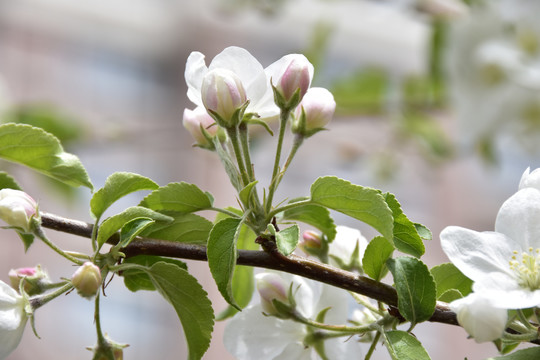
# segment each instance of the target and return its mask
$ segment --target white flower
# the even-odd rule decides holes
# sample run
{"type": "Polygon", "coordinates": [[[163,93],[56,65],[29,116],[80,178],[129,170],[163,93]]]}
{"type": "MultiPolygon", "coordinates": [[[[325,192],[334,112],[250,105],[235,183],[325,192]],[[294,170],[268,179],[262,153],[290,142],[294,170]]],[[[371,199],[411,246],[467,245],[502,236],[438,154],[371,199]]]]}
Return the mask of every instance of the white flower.
{"type": "Polygon", "coordinates": [[[38,216],[37,211],[37,203],[29,195],[22,191],[5,188],[0,191],[0,219],[4,220],[8,225],[22,229],[25,231],[29,231],[32,218],[38,216]]]}
{"type": "Polygon", "coordinates": [[[247,113],[256,113],[263,119],[272,118],[280,112],[274,102],[273,94],[269,80],[262,66],[247,50],[237,47],[229,47],[225,49],[212,60],[208,67],[205,63],[205,56],[199,52],[192,52],[187,60],[185,72],[185,78],[188,88],[187,94],[189,99],[198,106],[204,107],[201,92],[204,78],[210,71],[218,69],[226,70],[232,72],[240,81],[245,91],[246,97],[250,102],[246,110],[247,113]]]}
{"type": "Polygon", "coordinates": [[[466,297],[454,301],[450,304],[450,308],[457,314],[457,319],[459,323],[478,343],[496,340],[501,337],[505,329],[508,318],[508,314],[506,309],[496,308],[491,304],[491,300],[477,293],[471,293],[466,297]]]}
{"type": "Polygon", "coordinates": [[[364,253],[368,244],[367,239],[363,236],[359,230],[345,226],[336,226],[337,233],[335,238],[329,245],[329,251],[330,263],[335,266],[341,267],[344,265],[350,265],[361,264],[364,253]],[[358,247],[358,258],[353,258],[356,247],[358,247]]]}
{"type": "Polygon", "coordinates": [[[0,281],[0,359],[5,359],[18,345],[22,337],[27,320],[25,309],[26,302],[23,297],[8,285],[0,281]]]}
{"type": "MultiPolygon", "coordinates": [[[[304,341],[309,332],[306,325],[290,320],[283,320],[275,317],[262,315],[264,311],[260,303],[248,307],[231,319],[225,328],[224,343],[227,349],[239,360],[302,359],[310,360],[318,358],[313,348],[305,346],[304,341]]],[[[303,316],[314,319],[321,310],[331,307],[325,318],[325,323],[336,324],[346,324],[348,313],[347,305],[349,298],[346,292],[333,287],[299,277],[286,274],[280,274],[284,280],[290,283],[291,281],[297,304],[296,308],[303,316]]],[[[329,359],[360,358],[361,348],[356,338],[346,338],[325,339],[325,351],[329,359]]]]}
{"type": "Polygon", "coordinates": [[[483,297],[488,298],[493,306],[504,309],[519,309],[540,306],[540,191],[534,188],[523,188],[511,197],[501,206],[496,219],[495,232],[480,232],[453,226],[445,228],[440,235],[442,248],[451,261],[468,277],[474,281],[473,290],[477,293],[481,293],[483,297]]]}
{"type": "Polygon", "coordinates": [[[286,101],[290,100],[295,92],[300,88],[300,99],[304,96],[310,87],[314,72],[314,67],[303,54],[289,54],[276,61],[265,69],[267,76],[282,95],[286,101]]]}

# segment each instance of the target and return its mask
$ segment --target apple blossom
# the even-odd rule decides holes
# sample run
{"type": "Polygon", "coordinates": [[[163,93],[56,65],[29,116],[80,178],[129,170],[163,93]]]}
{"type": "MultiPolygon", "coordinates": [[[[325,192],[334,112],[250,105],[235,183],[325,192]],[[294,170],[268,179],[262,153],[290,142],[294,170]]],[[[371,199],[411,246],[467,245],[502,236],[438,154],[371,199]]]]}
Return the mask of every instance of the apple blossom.
{"type": "MultiPolygon", "coordinates": [[[[224,345],[239,360],[250,359],[267,360],[274,359],[314,359],[319,358],[312,346],[305,341],[310,333],[308,327],[304,324],[271,316],[265,316],[263,307],[259,304],[252,304],[229,321],[224,332],[224,345]]],[[[327,285],[300,277],[279,273],[285,282],[291,283],[297,311],[306,318],[314,318],[321,310],[331,307],[325,318],[325,323],[334,324],[346,324],[348,313],[347,305],[349,298],[346,292],[327,285]]],[[[342,338],[332,338],[324,340],[325,354],[331,359],[359,358],[361,351],[360,343],[353,338],[346,341],[342,338]]]]}
{"type": "Polygon", "coordinates": [[[288,285],[282,277],[274,273],[261,273],[256,275],[256,286],[261,298],[261,305],[267,315],[278,315],[278,311],[272,301],[277,300],[283,303],[288,303],[288,292],[289,290],[288,285]]]}
{"type": "Polygon", "coordinates": [[[18,345],[23,334],[28,317],[25,310],[27,301],[12,288],[4,282],[0,281],[0,359],[5,359],[18,345]]]}
{"type": "Polygon", "coordinates": [[[320,249],[322,246],[322,241],[321,234],[315,231],[311,230],[308,230],[303,233],[302,240],[299,246],[303,248],[316,249],[320,249]]]}
{"type": "Polygon", "coordinates": [[[245,90],[239,77],[232,71],[225,69],[212,69],[204,76],[201,88],[202,101],[204,106],[210,114],[215,113],[223,122],[222,126],[229,126],[237,124],[240,121],[233,118],[241,109],[247,101],[245,90]]]}
{"type": "Polygon", "coordinates": [[[273,84],[281,99],[275,103],[283,102],[282,106],[296,106],[307,92],[311,84],[313,76],[314,70],[313,66],[304,55],[298,54],[290,54],[283,57],[266,68],[265,71],[273,84]],[[297,90],[299,93],[299,97],[293,101],[293,104],[289,104],[297,90]]]}
{"type": "Polygon", "coordinates": [[[246,113],[256,113],[264,120],[277,116],[279,110],[274,103],[273,93],[269,81],[262,65],[246,50],[242,48],[233,46],[225,49],[212,60],[208,67],[205,63],[205,56],[199,52],[192,52],[187,60],[185,71],[185,77],[188,88],[187,95],[190,100],[196,105],[200,107],[204,107],[202,95],[203,80],[210,71],[218,69],[234,73],[236,78],[240,81],[245,92],[246,97],[249,103],[246,109],[246,113]]]}
{"type": "Polygon", "coordinates": [[[508,314],[506,309],[502,308],[497,308],[492,305],[491,300],[477,293],[472,293],[465,297],[454,301],[450,304],[450,308],[456,313],[458,322],[475,340],[478,343],[496,340],[502,336],[508,320],[508,314]]]}
{"type": "Polygon", "coordinates": [[[207,136],[203,133],[206,132],[208,136],[212,137],[216,135],[218,131],[219,127],[215,124],[215,120],[208,114],[204,108],[198,107],[193,110],[185,109],[183,115],[183,125],[188,131],[194,139],[198,145],[204,147],[210,145],[207,136]]]}
{"type": "Polygon", "coordinates": [[[87,298],[91,298],[96,294],[100,287],[102,281],[101,272],[99,268],[91,262],[86,262],[79,267],[73,275],[71,281],[73,285],[77,290],[80,295],[87,298]]]}
{"type": "Polygon", "coordinates": [[[22,279],[25,279],[24,287],[24,291],[30,296],[42,293],[50,283],[49,275],[38,265],[38,266],[30,268],[11,269],[8,274],[12,288],[18,291],[21,283],[22,279]]]}
{"type": "Polygon", "coordinates": [[[478,232],[460,227],[452,226],[445,228],[440,235],[442,248],[451,261],[468,277],[474,281],[473,290],[489,299],[494,307],[506,309],[522,309],[540,305],[540,228],[538,221],[540,217],[540,191],[534,188],[523,188],[503,203],[498,213],[495,224],[495,232],[478,232]]]}
{"type": "Polygon", "coordinates": [[[39,218],[38,206],[34,199],[24,192],[19,190],[5,188],[5,189],[0,190],[0,219],[4,220],[9,225],[22,230],[26,232],[30,231],[33,218],[39,218]]]}
{"type": "Polygon", "coordinates": [[[336,104],[333,95],[325,88],[314,87],[309,89],[299,105],[296,109],[295,114],[295,120],[293,124],[293,132],[307,136],[309,136],[324,128],[331,120],[335,112],[336,104]]]}

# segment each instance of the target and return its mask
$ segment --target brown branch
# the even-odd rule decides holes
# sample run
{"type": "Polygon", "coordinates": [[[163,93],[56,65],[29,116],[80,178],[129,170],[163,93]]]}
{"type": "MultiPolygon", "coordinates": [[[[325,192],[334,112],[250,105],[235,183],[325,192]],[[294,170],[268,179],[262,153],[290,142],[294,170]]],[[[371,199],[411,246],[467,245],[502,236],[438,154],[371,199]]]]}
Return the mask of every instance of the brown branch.
{"type": "MultiPolygon", "coordinates": [[[[397,294],[395,288],[389,285],[315,261],[294,255],[285,256],[264,251],[244,250],[239,250],[237,264],[276,270],[287,272],[318,281],[366,296],[397,308],[397,294]]],[[[207,261],[206,247],[198,245],[180,243],[155,239],[137,238],[122,250],[128,257],[144,254],[149,255],[155,255],[203,261],[207,261]]],[[[93,225],[80,221],[68,219],[50,213],[41,213],[42,225],[47,228],[84,237],[91,238],[93,225]]],[[[455,313],[449,309],[445,303],[438,303],[430,321],[454,325],[458,325],[455,313]]],[[[113,236],[108,242],[112,244],[117,243],[118,238],[113,236]]]]}

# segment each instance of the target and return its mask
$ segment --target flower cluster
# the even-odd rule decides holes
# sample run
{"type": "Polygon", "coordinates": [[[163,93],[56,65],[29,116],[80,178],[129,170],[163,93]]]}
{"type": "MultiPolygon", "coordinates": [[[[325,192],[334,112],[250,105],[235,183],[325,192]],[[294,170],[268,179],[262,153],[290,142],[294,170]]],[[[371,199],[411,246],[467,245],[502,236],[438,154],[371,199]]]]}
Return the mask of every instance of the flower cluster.
{"type": "Polygon", "coordinates": [[[495,224],[495,232],[479,232],[455,226],[446,227],[440,234],[442,247],[449,258],[467,277],[474,281],[473,292],[466,297],[451,303],[451,307],[456,311],[459,322],[477,342],[491,341],[501,337],[507,325],[508,319],[507,310],[512,309],[520,310],[540,306],[540,228],[537,223],[540,216],[540,168],[530,172],[528,168],[523,175],[517,192],[504,202],[498,213],[495,224]]]}
{"type": "Polygon", "coordinates": [[[312,64],[302,54],[288,54],[265,68],[245,49],[233,46],[225,49],[212,60],[208,66],[205,63],[205,56],[199,52],[193,52],[188,58],[185,71],[185,77],[188,88],[187,96],[197,107],[192,110],[187,108],[184,112],[183,123],[199,146],[212,149],[211,140],[218,132],[219,128],[235,127],[245,119],[256,118],[262,121],[267,121],[277,117],[281,108],[295,109],[295,123],[293,131],[310,135],[316,129],[321,130],[331,119],[335,109],[335,102],[331,93],[324,88],[310,88],[314,71],[312,64]]]}

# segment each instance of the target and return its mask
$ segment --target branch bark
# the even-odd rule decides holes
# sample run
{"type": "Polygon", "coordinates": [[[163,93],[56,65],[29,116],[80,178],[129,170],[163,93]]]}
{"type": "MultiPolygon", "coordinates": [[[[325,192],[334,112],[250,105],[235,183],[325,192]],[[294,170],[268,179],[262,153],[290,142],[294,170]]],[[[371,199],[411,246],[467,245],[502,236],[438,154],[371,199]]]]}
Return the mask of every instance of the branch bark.
{"type": "MultiPolygon", "coordinates": [[[[239,250],[237,264],[242,265],[277,270],[294,274],[318,281],[369,297],[393,307],[397,307],[397,292],[392,286],[312,260],[294,255],[286,256],[276,253],[252,250],[239,250]]],[[[122,250],[128,257],[145,254],[203,261],[207,261],[206,247],[198,245],[180,243],[155,239],[137,238],[122,250]]],[[[51,229],[87,238],[91,237],[93,225],[86,222],[64,218],[50,213],[41,213],[42,226],[51,229]]],[[[447,304],[439,302],[430,321],[454,325],[458,325],[455,313],[449,309],[447,304]]],[[[109,239],[108,243],[113,244],[118,243],[118,238],[114,236],[109,239]]]]}

